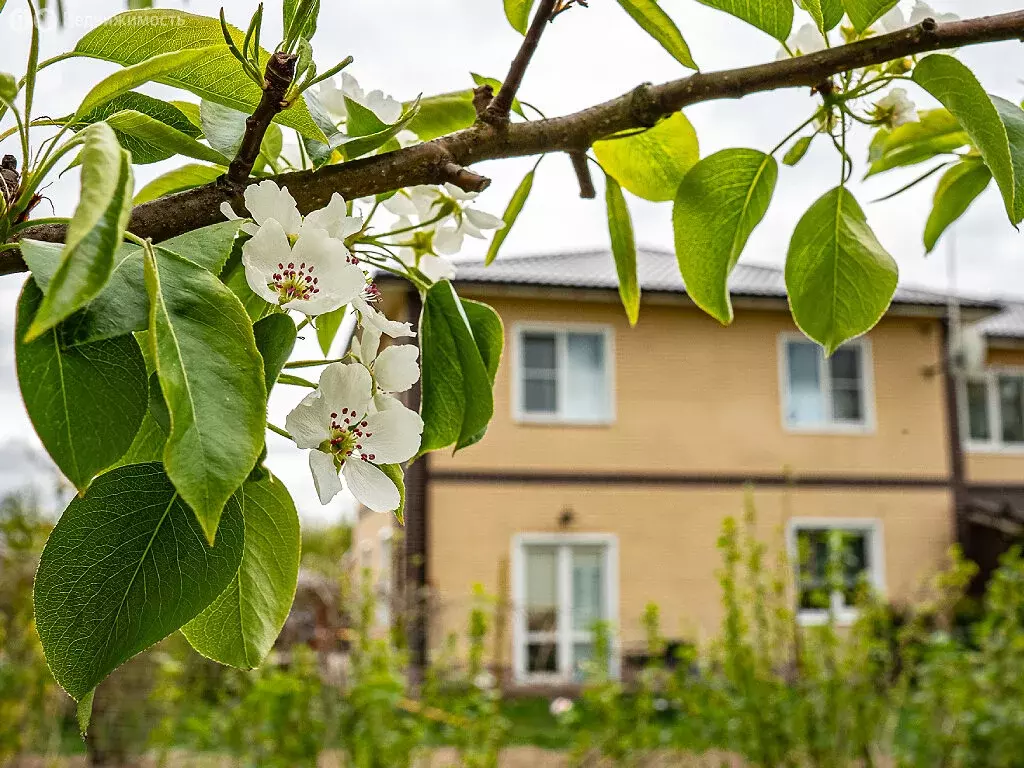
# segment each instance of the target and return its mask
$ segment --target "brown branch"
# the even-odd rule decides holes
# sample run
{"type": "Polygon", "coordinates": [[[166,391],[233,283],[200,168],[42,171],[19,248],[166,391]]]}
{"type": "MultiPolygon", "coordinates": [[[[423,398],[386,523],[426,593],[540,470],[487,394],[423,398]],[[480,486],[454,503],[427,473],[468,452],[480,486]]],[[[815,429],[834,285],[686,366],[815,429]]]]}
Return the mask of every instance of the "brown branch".
{"type": "Polygon", "coordinates": [[[264,137],[275,116],[286,107],[285,97],[294,79],[298,55],[275,52],[268,61],[265,70],[265,78],[262,96],[254,112],[246,121],[246,127],[238,150],[228,169],[225,180],[231,187],[244,187],[259,156],[264,137]]]}
{"type": "Polygon", "coordinates": [[[584,199],[592,199],[596,198],[596,191],[589,166],[588,158],[586,152],[576,151],[568,152],[572,165],[573,169],[578,181],[580,192],[580,197],[584,199]]]}
{"type": "Polygon", "coordinates": [[[467,192],[481,192],[490,186],[491,180],[464,167],[454,162],[446,162],[440,170],[445,177],[444,181],[452,184],[467,192]]]}
{"type": "MultiPolygon", "coordinates": [[[[584,152],[597,140],[619,132],[649,125],[651,116],[666,116],[692,104],[784,88],[813,87],[837,73],[931,51],[1024,38],[1024,10],[995,16],[948,23],[923,23],[897,32],[795,58],[745,68],[698,74],[658,85],[645,86],[579,112],[552,119],[508,124],[500,129],[480,122],[466,129],[429,142],[312,171],[292,172],[269,178],[289,188],[303,214],[326,206],[335,191],[351,200],[416,185],[450,182],[452,165],[461,168],[486,160],[559,152],[584,152]]],[[[217,182],[161,198],[134,208],[129,225],[130,232],[157,242],[221,221],[220,204],[232,195],[217,182]]],[[[63,242],[64,226],[42,225],[20,232],[22,237],[53,242],[63,242]]],[[[0,251],[0,274],[25,271],[25,265],[17,251],[0,251]]]]}
{"type": "Polygon", "coordinates": [[[482,120],[493,125],[504,125],[508,123],[510,111],[529,65],[538,47],[545,28],[552,18],[558,0],[541,0],[524,40],[512,63],[499,91],[481,117],[482,120]]]}

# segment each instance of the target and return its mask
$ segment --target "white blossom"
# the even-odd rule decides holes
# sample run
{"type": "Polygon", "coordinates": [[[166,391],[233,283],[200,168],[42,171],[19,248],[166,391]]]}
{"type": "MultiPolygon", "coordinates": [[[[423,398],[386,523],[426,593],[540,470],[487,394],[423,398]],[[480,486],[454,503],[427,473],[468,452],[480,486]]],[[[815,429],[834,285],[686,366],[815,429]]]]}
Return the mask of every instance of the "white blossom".
{"type": "Polygon", "coordinates": [[[315,486],[322,504],[328,504],[342,489],[341,477],[352,495],[369,509],[379,512],[389,512],[399,508],[401,496],[397,486],[379,466],[407,461],[415,455],[420,445],[423,423],[418,414],[399,404],[372,413],[373,385],[370,373],[361,363],[334,363],[324,369],[317,389],[305,397],[286,419],[286,427],[299,448],[310,449],[309,463],[315,486]]]}
{"type": "Polygon", "coordinates": [[[915,103],[908,97],[907,91],[903,88],[894,88],[883,98],[875,104],[875,112],[876,118],[882,121],[888,128],[896,128],[906,124],[920,121],[915,103]]]}
{"type": "Polygon", "coordinates": [[[564,697],[559,697],[550,702],[550,712],[553,716],[558,717],[566,714],[572,710],[574,705],[571,699],[564,697]]]}
{"type": "Polygon", "coordinates": [[[385,124],[392,125],[398,122],[403,112],[402,104],[378,89],[365,93],[355,77],[344,71],[341,75],[341,87],[337,86],[333,78],[321,84],[318,93],[319,99],[332,115],[338,119],[345,121],[348,117],[348,110],[345,101],[346,97],[370,110],[385,124]]]}
{"type": "Polygon", "coordinates": [[[780,50],[776,58],[780,60],[790,57],[790,50],[794,56],[804,55],[820,51],[826,48],[826,41],[817,27],[812,23],[805,23],[787,40],[788,52],[785,47],[780,50]]]}
{"type": "Polygon", "coordinates": [[[391,395],[407,391],[419,380],[420,370],[417,363],[419,350],[415,344],[392,344],[380,352],[381,330],[371,325],[364,325],[359,339],[352,342],[352,352],[371,373],[377,389],[382,394],[391,395]]]}
{"type": "Polygon", "coordinates": [[[952,13],[938,13],[927,3],[920,0],[916,0],[914,7],[911,12],[909,19],[909,25],[915,25],[920,23],[927,18],[931,18],[941,23],[959,21],[960,17],[956,14],[952,13]]]}
{"type": "Polygon", "coordinates": [[[907,23],[903,12],[898,5],[897,5],[877,20],[871,29],[880,34],[886,34],[898,31],[906,27],[907,23]]]}
{"type": "Polygon", "coordinates": [[[390,320],[373,306],[381,297],[380,291],[373,284],[365,285],[361,293],[352,300],[352,307],[358,311],[360,324],[363,328],[370,327],[393,338],[415,336],[410,323],[390,320]]]}
{"type": "Polygon", "coordinates": [[[496,678],[491,672],[484,670],[477,674],[474,678],[474,686],[482,691],[487,691],[493,689],[496,684],[496,678]]]}
{"type": "MultiPolygon", "coordinates": [[[[349,216],[345,199],[337,193],[333,194],[327,206],[304,217],[300,214],[295,200],[286,187],[280,187],[269,179],[258,184],[248,186],[244,193],[245,206],[255,223],[246,221],[240,228],[253,236],[269,219],[278,222],[287,234],[294,237],[299,235],[302,227],[323,229],[332,238],[342,240],[362,230],[363,221],[361,217],[349,216]]],[[[242,220],[225,201],[221,206],[222,213],[230,220],[242,220]]]]}
{"type": "Polygon", "coordinates": [[[281,223],[274,219],[266,219],[253,237],[243,245],[242,258],[247,282],[254,293],[286,310],[297,310],[308,316],[317,316],[337,309],[362,295],[366,288],[366,276],[341,241],[331,238],[324,229],[303,226],[293,245],[281,223]]]}

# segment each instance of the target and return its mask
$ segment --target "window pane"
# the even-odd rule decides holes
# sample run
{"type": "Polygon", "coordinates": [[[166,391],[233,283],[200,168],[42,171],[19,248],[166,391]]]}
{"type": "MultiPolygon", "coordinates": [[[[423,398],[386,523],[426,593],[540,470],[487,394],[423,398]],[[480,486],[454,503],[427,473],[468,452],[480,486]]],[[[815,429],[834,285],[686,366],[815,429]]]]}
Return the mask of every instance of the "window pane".
{"type": "Polygon", "coordinates": [[[862,394],[859,388],[833,388],[833,419],[838,422],[863,422],[862,394]]]}
{"type": "Polygon", "coordinates": [[[798,563],[798,608],[805,610],[825,610],[829,608],[833,591],[837,592],[844,606],[853,605],[864,581],[869,574],[869,532],[862,530],[850,530],[819,528],[810,528],[797,531],[798,563]]]}
{"type": "Polygon", "coordinates": [[[527,631],[532,632],[554,632],[557,626],[557,550],[553,547],[528,547],[526,551],[526,593],[527,631]]]}
{"type": "Polygon", "coordinates": [[[832,415],[834,420],[840,422],[861,422],[863,418],[863,390],[861,364],[861,350],[858,346],[837,350],[830,359],[829,363],[832,391],[832,415]]]}
{"type": "Polygon", "coordinates": [[[988,441],[992,440],[988,402],[988,386],[986,381],[969,381],[966,386],[969,427],[969,435],[971,440],[982,441],[988,441]]]}
{"type": "Polygon", "coordinates": [[[596,622],[604,619],[604,560],[601,549],[597,547],[575,547],[572,553],[572,625],[574,630],[592,630],[596,622]]]}
{"type": "Polygon", "coordinates": [[[842,380],[859,382],[861,378],[861,347],[847,347],[836,350],[830,359],[831,376],[833,381],[842,380]]]}
{"type": "Polygon", "coordinates": [[[594,658],[594,646],[592,642],[573,643],[573,657],[572,664],[574,682],[583,682],[588,671],[583,667],[594,658]]]}
{"type": "Polygon", "coordinates": [[[606,367],[604,336],[600,334],[568,333],[567,338],[568,368],[567,372],[565,414],[568,418],[595,419],[607,418],[609,412],[609,397],[606,367]]]}
{"type": "Polygon", "coordinates": [[[528,413],[555,413],[557,409],[557,388],[555,378],[532,378],[528,374],[523,383],[523,408],[528,413]]]}
{"type": "Polygon", "coordinates": [[[788,342],[787,347],[787,360],[789,379],[789,390],[787,394],[787,414],[789,423],[801,425],[822,423],[825,419],[825,411],[820,378],[820,369],[821,349],[815,344],[802,342],[788,342]]]}
{"type": "Polygon", "coordinates": [[[545,642],[541,643],[529,643],[527,646],[527,671],[534,673],[555,673],[558,671],[557,654],[557,644],[550,642],[545,642]]]}
{"type": "Polygon", "coordinates": [[[529,369],[543,369],[554,370],[556,366],[556,345],[554,333],[534,333],[523,333],[524,366],[529,369]]]}
{"type": "Polygon", "coordinates": [[[1002,429],[1002,438],[1004,442],[1024,442],[1024,378],[1016,376],[999,376],[999,385],[1000,412],[1002,429]]]}

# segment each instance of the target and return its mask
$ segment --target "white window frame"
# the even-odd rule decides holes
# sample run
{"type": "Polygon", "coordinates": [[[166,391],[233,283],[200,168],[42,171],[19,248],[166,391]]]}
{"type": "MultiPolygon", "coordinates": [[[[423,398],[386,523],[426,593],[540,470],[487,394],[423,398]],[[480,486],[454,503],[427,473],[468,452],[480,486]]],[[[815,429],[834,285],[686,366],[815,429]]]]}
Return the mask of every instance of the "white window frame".
{"type": "Polygon", "coordinates": [[[958,383],[958,398],[962,439],[967,450],[971,452],[988,453],[1024,454],[1024,443],[1008,443],[1003,441],[1002,434],[1001,406],[998,388],[998,377],[1007,375],[1024,378],[1024,367],[998,366],[986,369],[982,374],[960,376],[958,383]],[[987,390],[987,406],[991,439],[987,441],[972,439],[970,431],[969,406],[967,388],[968,382],[984,382],[987,390]]]}
{"type": "Polygon", "coordinates": [[[574,643],[590,641],[594,635],[591,631],[573,630],[570,612],[572,586],[571,555],[572,547],[592,546],[603,547],[605,552],[604,615],[611,629],[610,667],[609,674],[617,680],[621,671],[620,649],[615,632],[618,623],[619,587],[618,540],[615,534],[583,533],[520,533],[512,537],[513,667],[514,679],[517,683],[564,684],[573,682],[572,651],[574,643]],[[531,673],[527,671],[527,648],[531,633],[527,632],[526,611],[527,574],[525,549],[529,546],[548,546],[557,547],[558,626],[552,639],[558,644],[559,670],[555,673],[531,673]]]}
{"type": "Polygon", "coordinates": [[[512,416],[514,421],[525,423],[588,425],[601,426],[615,423],[617,398],[615,372],[616,365],[614,331],[608,324],[519,322],[513,325],[512,356],[512,416]],[[597,418],[568,417],[563,411],[567,396],[567,378],[564,374],[568,365],[568,349],[567,336],[570,332],[599,335],[604,339],[605,376],[609,399],[608,412],[605,416],[597,418]],[[555,335],[556,357],[556,369],[561,375],[556,376],[556,401],[558,409],[555,413],[536,413],[526,411],[523,400],[523,365],[525,358],[523,347],[523,335],[530,332],[551,334],[555,335]]]}
{"type": "Polygon", "coordinates": [[[825,529],[869,534],[867,553],[869,559],[867,571],[868,581],[877,594],[884,599],[886,590],[885,565],[885,549],[883,539],[883,527],[880,520],[872,518],[799,517],[789,519],[786,528],[787,550],[794,576],[794,599],[798,623],[803,626],[819,626],[828,623],[830,614],[834,616],[837,625],[844,626],[852,624],[858,618],[859,610],[855,607],[846,606],[842,601],[842,593],[835,592],[830,597],[830,607],[826,609],[800,609],[799,604],[799,581],[800,555],[798,543],[798,532],[809,529],[825,529]]]}
{"type": "MultiPolygon", "coordinates": [[[[801,434],[827,434],[872,435],[877,430],[873,366],[873,353],[870,339],[860,338],[846,342],[843,347],[858,347],[861,352],[862,394],[863,419],[859,422],[834,421],[830,416],[824,421],[813,424],[794,423],[789,417],[789,400],[790,384],[788,350],[789,342],[816,344],[802,334],[786,331],[779,334],[777,346],[780,389],[780,408],[783,428],[787,432],[801,434]]],[[[828,414],[832,413],[832,385],[829,359],[822,354],[819,369],[819,376],[828,414]]]]}

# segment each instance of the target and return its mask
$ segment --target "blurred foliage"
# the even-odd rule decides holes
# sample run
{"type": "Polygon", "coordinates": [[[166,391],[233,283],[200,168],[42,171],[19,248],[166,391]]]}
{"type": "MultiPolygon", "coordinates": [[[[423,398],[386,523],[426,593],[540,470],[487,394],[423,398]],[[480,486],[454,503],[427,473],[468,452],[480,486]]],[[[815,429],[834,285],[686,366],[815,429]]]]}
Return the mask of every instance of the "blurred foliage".
{"type": "MultiPolygon", "coordinates": [[[[913,605],[896,607],[882,603],[865,587],[857,592],[858,618],[852,626],[800,626],[792,608],[792,563],[756,537],[753,510],[743,520],[726,522],[719,543],[723,563],[718,575],[724,613],[721,633],[705,647],[670,641],[662,634],[660,610],[652,603],[639,619],[647,637],[643,663],[619,679],[609,674],[616,651],[611,627],[599,624],[594,659],[584,664],[585,683],[575,703],[550,701],[540,696],[504,698],[500,676],[489,665],[499,601],[476,586],[464,633],[449,638],[419,682],[411,672],[401,636],[379,625],[372,575],[343,572],[338,554],[351,544],[350,529],[307,530],[304,567],[326,566],[350,617],[346,653],[317,652],[301,644],[278,648],[264,667],[251,674],[222,667],[191,652],[178,634],[128,664],[99,687],[87,751],[92,765],[137,765],[145,753],[158,765],[180,766],[186,756],[216,756],[238,766],[313,766],[326,749],[354,768],[413,767],[426,750],[446,746],[469,768],[497,768],[503,750],[512,744],[533,744],[566,752],[574,765],[652,765],[683,753],[704,755],[705,764],[726,764],[738,757],[751,766],[947,766],[951,768],[1012,768],[1024,752],[1024,561],[1017,550],[1006,555],[980,606],[972,606],[969,620],[962,619],[963,594],[976,569],[953,549],[948,567],[925,585],[913,605]]],[[[0,503],[0,766],[26,754],[55,756],[79,750],[70,702],[50,679],[31,624],[31,579],[48,525],[25,499],[12,498],[0,503]]]]}

